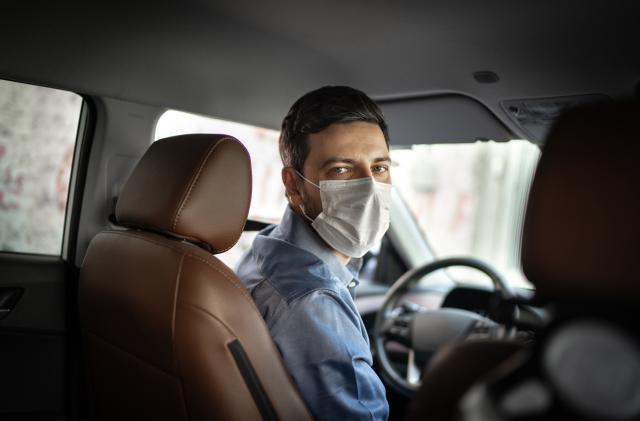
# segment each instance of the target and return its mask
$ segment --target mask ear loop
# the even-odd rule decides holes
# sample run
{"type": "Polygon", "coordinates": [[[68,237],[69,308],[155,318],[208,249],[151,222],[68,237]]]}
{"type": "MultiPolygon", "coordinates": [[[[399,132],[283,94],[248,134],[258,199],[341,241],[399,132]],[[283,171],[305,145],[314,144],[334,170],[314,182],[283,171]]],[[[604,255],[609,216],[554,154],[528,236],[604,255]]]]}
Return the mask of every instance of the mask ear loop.
{"type": "Polygon", "coordinates": [[[303,215],[309,222],[313,223],[315,221],[309,217],[304,210],[303,206],[301,205],[299,205],[299,209],[300,209],[303,215]]]}
{"type": "MultiPolygon", "coordinates": [[[[304,216],[309,222],[313,223],[315,221],[307,215],[302,204],[298,205],[298,206],[304,216]]],[[[294,169],[295,172],[305,181],[320,189],[320,187],[316,184],[312,182],[302,175],[298,170],[294,169]]]]}
{"type": "Polygon", "coordinates": [[[305,181],[311,184],[319,189],[320,189],[320,186],[314,183],[308,179],[297,170],[294,169],[295,172],[305,181]]]}

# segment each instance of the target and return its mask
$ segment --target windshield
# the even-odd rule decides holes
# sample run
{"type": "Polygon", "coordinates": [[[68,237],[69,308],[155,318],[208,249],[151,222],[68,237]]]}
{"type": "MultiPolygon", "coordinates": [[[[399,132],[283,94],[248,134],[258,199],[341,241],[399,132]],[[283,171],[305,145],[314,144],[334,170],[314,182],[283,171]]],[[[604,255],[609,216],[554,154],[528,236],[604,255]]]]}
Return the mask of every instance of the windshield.
{"type": "MultiPolygon", "coordinates": [[[[407,149],[394,149],[391,154],[394,165],[392,170],[394,186],[400,193],[436,257],[472,256],[486,261],[503,273],[511,284],[518,287],[530,287],[520,268],[520,236],[527,194],[540,153],[538,146],[523,140],[513,140],[508,142],[485,142],[447,144],[415,145],[407,149]]],[[[475,271],[452,267],[449,271],[453,279],[465,282],[486,282],[484,276],[475,271]]]]}

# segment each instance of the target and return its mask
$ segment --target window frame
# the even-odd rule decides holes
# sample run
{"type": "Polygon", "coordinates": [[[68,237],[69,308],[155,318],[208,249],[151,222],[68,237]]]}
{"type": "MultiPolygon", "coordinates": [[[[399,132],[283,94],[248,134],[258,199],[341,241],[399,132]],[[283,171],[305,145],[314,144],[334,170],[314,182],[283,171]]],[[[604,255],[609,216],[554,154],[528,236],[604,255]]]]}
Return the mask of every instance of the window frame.
{"type": "Polygon", "coordinates": [[[60,258],[64,261],[73,261],[77,252],[79,225],[82,201],[84,194],[89,165],[92,141],[95,131],[97,110],[93,98],[87,95],[74,92],[82,97],[82,104],[71,168],[64,222],[61,253],[60,258]]]}

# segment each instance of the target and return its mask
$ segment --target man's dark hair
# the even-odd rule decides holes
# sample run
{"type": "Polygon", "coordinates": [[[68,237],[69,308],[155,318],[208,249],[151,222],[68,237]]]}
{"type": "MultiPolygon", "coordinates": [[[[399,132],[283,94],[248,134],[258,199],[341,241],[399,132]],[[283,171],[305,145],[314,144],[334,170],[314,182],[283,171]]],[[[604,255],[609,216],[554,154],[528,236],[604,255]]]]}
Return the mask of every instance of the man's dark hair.
{"type": "Polygon", "coordinates": [[[279,148],[282,161],[285,167],[292,167],[303,174],[303,165],[309,152],[308,139],[309,134],[317,133],[336,123],[367,122],[377,124],[383,132],[387,146],[389,148],[389,140],[388,129],[382,113],[377,104],[364,93],[356,89],[344,86],[325,86],[304,95],[294,103],[282,123],[282,129],[279,140],[279,148]]]}

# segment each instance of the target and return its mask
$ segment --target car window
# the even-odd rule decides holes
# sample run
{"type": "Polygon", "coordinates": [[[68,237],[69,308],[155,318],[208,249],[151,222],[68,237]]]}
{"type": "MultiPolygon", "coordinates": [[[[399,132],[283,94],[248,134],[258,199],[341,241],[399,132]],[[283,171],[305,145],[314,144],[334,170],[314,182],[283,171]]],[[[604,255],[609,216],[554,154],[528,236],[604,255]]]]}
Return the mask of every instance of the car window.
{"type": "MultiPolygon", "coordinates": [[[[154,140],[158,140],[166,137],[191,133],[215,133],[232,135],[241,141],[247,149],[251,158],[253,182],[252,197],[249,214],[249,219],[270,223],[279,223],[286,205],[284,186],[280,183],[282,166],[278,149],[278,142],[279,132],[274,130],[172,110],[168,110],[160,117],[156,127],[154,140]]],[[[257,232],[244,232],[236,245],[227,252],[217,255],[224,263],[231,267],[235,267],[243,252],[249,248],[257,232]]]]}
{"type": "Polygon", "coordinates": [[[61,254],[70,175],[83,99],[77,94],[60,90],[8,81],[0,79],[0,251],[53,255],[61,254]]]}
{"type": "MultiPolygon", "coordinates": [[[[508,142],[482,142],[455,144],[416,145],[407,149],[397,149],[390,151],[394,165],[392,169],[394,186],[400,192],[437,257],[470,256],[484,260],[503,273],[514,286],[530,287],[520,269],[520,236],[527,194],[540,153],[538,146],[523,140],[513,140],[508,142]]],[[[449,270],[454,279],[466,282],[486,282],[485,277],[472,269],[453,268],[449,270]]]]}

